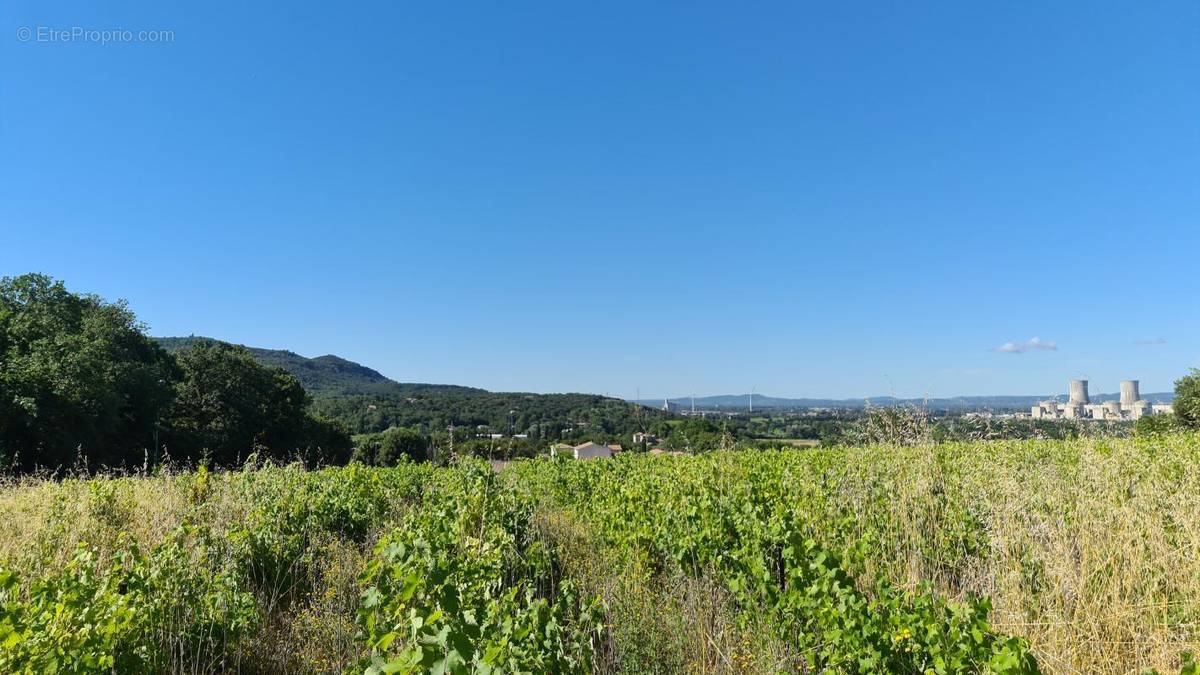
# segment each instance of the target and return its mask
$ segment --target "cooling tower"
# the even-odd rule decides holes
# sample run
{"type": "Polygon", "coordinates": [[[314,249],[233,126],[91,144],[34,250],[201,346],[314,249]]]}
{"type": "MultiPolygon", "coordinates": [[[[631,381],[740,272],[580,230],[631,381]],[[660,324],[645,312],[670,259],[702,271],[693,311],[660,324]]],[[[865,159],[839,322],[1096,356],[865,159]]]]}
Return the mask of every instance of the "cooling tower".
{"type": "Polygon", "coordinates": [[[1127,380],[1120,383],[1120,402],[1122,407],[1131,407],[1135,403],[1140,400],[1139,389],[1139,382],[1136,380],[1127,380]]]}
{"type": "Polygon", "coordinates": [[[1070,380],[1069,387],[1069,403],[1089,404],[1088,389],[1088,380],[1078,379],[1076,380],[1070,380]]]}

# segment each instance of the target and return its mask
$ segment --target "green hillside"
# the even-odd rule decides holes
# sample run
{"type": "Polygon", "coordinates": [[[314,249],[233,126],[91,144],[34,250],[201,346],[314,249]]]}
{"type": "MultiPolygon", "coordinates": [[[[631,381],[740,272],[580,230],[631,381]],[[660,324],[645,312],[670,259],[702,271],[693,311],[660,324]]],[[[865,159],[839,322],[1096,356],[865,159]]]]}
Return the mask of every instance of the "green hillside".
{"type": "MultiPolygon", "coordinates": [[[[343,422],[354,434],[381,431],[393,426],[416,427],[427,433],[442,432],[452,425],[459,427],[484,427],[488,433],[527,434],[534,440],[550,440],[626,436],[668,416],[664,413],[616,399],[592,394],[539,394],[515,392],[490,392],[482,389],[455,385],[395,382],[370,368],[334,355],[309,358],[290,351],[247,347],[257,360],[266,365],[280,367],[295,376],[312,396],[316,411],[343,422]]],[[[155,338],[166,350],[174,352],[186,349],[207,338],[192,336],[155,338]]]]}
{"type": "MultiPolygon", "coordinates": [[[[461,395],[488,394],[485,390],[462,386],[396,382],[370,368],[334,355],[326,355],[313,358],[305,357],[288,350],[266,349],[246,346],[256,359],[264,365],[279,367],[294,375],[314,398],[366,395],[407,395],[423,393],[453,393],[461,395]]],[[[196,336],[155,338],[168,352],[175,352],[187,349],[199,342],[210,338],[196,336]]]]}

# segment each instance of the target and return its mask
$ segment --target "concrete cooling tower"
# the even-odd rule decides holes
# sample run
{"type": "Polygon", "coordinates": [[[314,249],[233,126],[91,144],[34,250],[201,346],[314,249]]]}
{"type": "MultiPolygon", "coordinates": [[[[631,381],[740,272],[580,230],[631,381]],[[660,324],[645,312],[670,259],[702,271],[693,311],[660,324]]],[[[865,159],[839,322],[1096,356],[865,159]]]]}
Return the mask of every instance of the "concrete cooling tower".
{"type": "Polygon", "coordinates": [[[1069,387],[1069,402],[1073,404],[1077,403],[1086,404],[1090,403],[1088,395],[1088,381],[1083,379],[1070,380],[1069,387]]]}
{"type": "Polygon", "coordinates": [[[1165,404],[1153,404],[1140,398],[1139,380],[1121,380],[1119,400],[1109,400],[1094,405],[1090,403],[1087,379],[1071,379],[1069,383],[1069,400],[1066,404],[1051,400],[1040,401],[1032,407],[1028,416],[1034,419],[1056,419],[1104,420],[1108,421],[1135,420],[1147,415],[1165,414],[1172,412],[1172,406],[1165,404]]]}
{"type": "Polygon", "coordinates": [[[1139,382],[1136,380],[1127,380],[1120,383],[1120,402],[1122,407],[1132,407],[1136,402],[1140,400],[1139,389],[1139,382]]]}

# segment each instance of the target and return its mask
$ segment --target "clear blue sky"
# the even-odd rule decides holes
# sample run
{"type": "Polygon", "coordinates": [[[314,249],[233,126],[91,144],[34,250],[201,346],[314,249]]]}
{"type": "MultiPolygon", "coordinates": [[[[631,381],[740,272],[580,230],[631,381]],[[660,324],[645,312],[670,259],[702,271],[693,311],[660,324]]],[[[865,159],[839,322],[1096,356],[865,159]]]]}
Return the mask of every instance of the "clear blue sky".
{"type": "Polygon", "coordinates": [[[1200,2],[1164,2],[458,3],[374,2],[337,3],[151,2],[20,0],[0,10],[0,275],[42,270],[78,289],[128,301],[155,335],[199,334],[310,355],[336,352],[400,380],[462,383],[503,390],[590,391],[626,396],[757,392],[801,396],[1017,394],[1065,391],[1066,378],[1087,375],[1096,391],[1116,391],[1118,379],[1140,376],[1143,391],[1166,390],[1200,355],[1200,2]],[[42,42],[36,30],[173,30],[171,43],[42,42]]]}

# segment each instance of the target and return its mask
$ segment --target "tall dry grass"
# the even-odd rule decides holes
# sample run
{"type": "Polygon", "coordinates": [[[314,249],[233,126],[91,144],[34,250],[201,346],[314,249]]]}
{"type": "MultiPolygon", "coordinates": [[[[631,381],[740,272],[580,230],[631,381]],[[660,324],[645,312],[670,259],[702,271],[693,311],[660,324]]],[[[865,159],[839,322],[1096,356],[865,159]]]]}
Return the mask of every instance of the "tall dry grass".
{"type": "Polygon", "coordinates": [[[674,571],[662,576],[606,547],[572,514],[561,509],[542,507],[534,520],[539,539],[555,550],[564,567],[563,576],[577,581],[586,594],[599,596],[605,602],[607,631],[597,659],[597,672],[624,675],[663,675],[681,673],[704,675],[788,673],[797,656],[773,638],[769,629],[739,622],[740,611],[726,587],[713,574],[694,577],[674,571]]]}
{"type": "Polygon", "coordinates": [[[1144,439],[1095,439],[947,444],[939,446],[879,446],[833,450],[846,469],[830,497],[847,512],[867,514],[890,525],[894,534],[884,540],[887,552],[872,563],[894,581],[910,587],[927,580],[949,597],[984,594],[993,601],[993,624],[998,630],[1028,638],[1044,670],[1053,673],[1129,673],[1152,667],[1164,672],[1177,671],[1182,651],[1200,652],[1200,436],[1178,435],[1144,439]],[[980,543],[963,534],[965,528],[983,534],[980,543]]]}
{"type": "MultiPolygon", "coordinates": [[[[182,562],[203,574],[246,568],[227,539],[256,517],[256,508],[302,478],[304,467],[265,467],[236,472],[165,471],[155,475],[77,475],[57,481],[38,477],[10,477],[0,480],[0,568],[13,569],[29,580],[49,576],[66,567],[81,545],[93,551],[97,569],[105,569],[130,549],[149,551],[176,538],[181,525],[195,526],[222,542],[206,547],[208,558],[182,562]]],[[[169,619],[156,627],[166,660],[153,664],[154,673],[337,673],[357,668],[366,649],[356,639],[355,615],[361,590],[357,581],[378,532],[357,541],[335,534],[315,533],[306,545],[309,553],[269,579],[254,576],[245,583],[254,590],[262,625],[253,634],[234,643],[214,634],[203,654],[178,640],[179,624],[169,619]]],[[[394,515],[384,517],[377,529],[385,528],[394,515]]]]}

